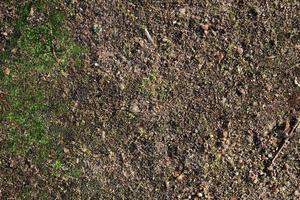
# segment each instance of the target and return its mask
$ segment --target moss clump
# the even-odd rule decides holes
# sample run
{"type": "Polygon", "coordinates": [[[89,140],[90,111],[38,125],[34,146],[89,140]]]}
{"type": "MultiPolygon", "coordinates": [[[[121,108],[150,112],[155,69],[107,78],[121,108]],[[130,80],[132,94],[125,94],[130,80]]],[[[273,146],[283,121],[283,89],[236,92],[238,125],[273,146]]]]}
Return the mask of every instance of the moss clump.
{"type": "MultiPolygon", "coordinates": [[[[0,89],[2,96],[0,103],[1,112],[0,119],[0,130],[4,137],[1,143],[0,151],[1,155],[17,155],[26,156],[39,162],[48,158],[50,153],[56,152],[57,136],[49,131],[49,122],[46,116],[52,115],[47,100],[51,93],[47,84],[40,78],[50,74],[55,74],[56,76],[73,63],[79,62],[79,57],[82,52],[80,47],[75,44],[63,28],[64,18],[64,14],[58,10],[55,1],[32,0],[25,3],[17,3],[17,19],[15,25],[14,33],[11,38],[5,52],[0,54],[1,61],[0,84],[0,89]],[[39,15],[43,16],[43,20],[38,22],[33,22],[29,20],[33,7],[35,11],[35,15],[39,15]]],[[[50,117],[55,119],[55,116],[50,117]]]]}

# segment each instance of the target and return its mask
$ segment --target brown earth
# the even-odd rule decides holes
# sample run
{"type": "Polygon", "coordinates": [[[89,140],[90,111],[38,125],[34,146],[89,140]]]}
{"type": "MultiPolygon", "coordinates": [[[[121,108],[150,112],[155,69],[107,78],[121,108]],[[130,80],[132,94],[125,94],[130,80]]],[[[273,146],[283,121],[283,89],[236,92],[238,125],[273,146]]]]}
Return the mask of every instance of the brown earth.
{"type": "MultiPolygon", "coordinates": [[[[299,118],[299,86],[295,83],[300,82],[299,58],[300,54],[300,2],[296,0],[270,1],[245,1],[241,0],[211,1],[158,1],[132,0],[128,1],[76,0],[63,5],[69,8],[67,22],[68,27],[76,41],[87,49],[81,68],[70,67],[68,78],[59,83],[57,91],[69,104],[69,111],[61,119],[64,129],[63,145],[68,149],[68,156],[76,158],[83,175],[75,181],[65,181],[60,190],[51,189],[58,199],[272,199],[300,199],[300,193],[300,145],[299,130],[291,131],[299,118]],[[290,133],[294,134],[273,162],[276,153],[290,133]]],[[[21,181],[23,176],[15,175],[21,181]]],[[[48,188],[56,188],[49,183],[48,188]]]]}

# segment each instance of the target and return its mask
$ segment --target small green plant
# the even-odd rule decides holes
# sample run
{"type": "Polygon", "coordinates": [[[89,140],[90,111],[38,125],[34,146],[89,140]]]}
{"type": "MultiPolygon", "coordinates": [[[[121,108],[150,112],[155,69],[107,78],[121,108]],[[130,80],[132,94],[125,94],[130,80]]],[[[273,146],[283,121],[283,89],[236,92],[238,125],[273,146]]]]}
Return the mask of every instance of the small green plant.
{"type": "Polygon", "coordinates": [[[52,165],[55,170],[60,170],[62,168],[62,164],[60,160],[55,160],[55,161],[52,165]]]}
{"type": "Polygon", "coordinates": [[[76,178],[80,177],[81,173],[81,170],[77,168],[73,168],[69,170],[68,170],[66,174],[66,176],[67,176],[71,177],[76,178]]]}

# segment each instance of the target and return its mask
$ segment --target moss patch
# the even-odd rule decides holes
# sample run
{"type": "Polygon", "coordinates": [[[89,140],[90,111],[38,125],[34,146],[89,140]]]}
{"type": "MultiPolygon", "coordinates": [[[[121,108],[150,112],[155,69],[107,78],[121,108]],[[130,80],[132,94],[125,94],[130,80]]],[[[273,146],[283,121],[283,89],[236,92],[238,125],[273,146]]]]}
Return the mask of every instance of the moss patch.
{"type": "MultiPolygon", "coordinates": [[[[67,69],[67,67],[79,62],[82,51],[80,47],[72,41],[66,30],[63,29],[64,21],[64,13],[57,9],[56,1],[31,0],[24,3],[17,3],[17,19],[15,23],[14,35],[10,39],[9,44],[4,52],[0,54],[1,61],[0,84],[1,99],[0,100],[0,132],[2,136],[0,151],[1,156],[6,157],[9,155],[14,157],[19,156],[30,158],[36,166],[41,166],[45,169],[61,170],[64,166],[63,161],[59,160],[62,154],[58,147],[59,135],[53,133],[49,130],[50,120],[47,118],[55,119],[57,112],[51,109],[50,105],[56,104],[47,100],[52,93],[50,87],[45,80],[45,77],[49,76],[53,79],[61,77],[67,69]],[[53,162],[46,162],[51,155],[53,162]]],[[[69,172],[67,168],[65,173],[78,175],[81,172],[69,172]]]]}

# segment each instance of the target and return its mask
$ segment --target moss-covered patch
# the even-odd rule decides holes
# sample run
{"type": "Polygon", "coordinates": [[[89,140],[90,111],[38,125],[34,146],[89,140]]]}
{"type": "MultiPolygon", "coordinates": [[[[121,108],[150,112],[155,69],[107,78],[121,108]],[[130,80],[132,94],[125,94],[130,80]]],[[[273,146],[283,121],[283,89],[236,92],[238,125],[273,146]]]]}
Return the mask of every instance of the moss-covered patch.
{"type": "MultiPolygon", "coordinates": [[[[62,152],[58,146],[59,135],[52,133],[49,129],[49,116],[53,119],[57,113],[48,106],[56,103],[46,101],[55,88],[48,85],[44,78],[48,76],[59,78],[69,66],[79,62],[79,58],[81,53],[81,48],[74,43],[64,28],[64,14],[56,8],[57,4],[53,1],[32,0],[25,3],[18,3],[17,8],[17,19],[15,23],[14,35],[10,38],[9,45],[4,52],[0,54],[1,61],[0,84],[1,99],[0,100],[0,127],[1,139],[0,153],[1,157],[13,156],[14,157],[18,156],[25,157],[33,162],[35,165],[40,166],[45,170],[62,171],[63,161],[59,160],[61,156],[62,152]],[[30,18],[41,16],[41,20],[31,21],[30,18]],[[52,162],[48,160],[51,157],[52,162]]],[[[66,169],[66,173],[78,175],[79,172],[71,170],[66,169]]]]}

